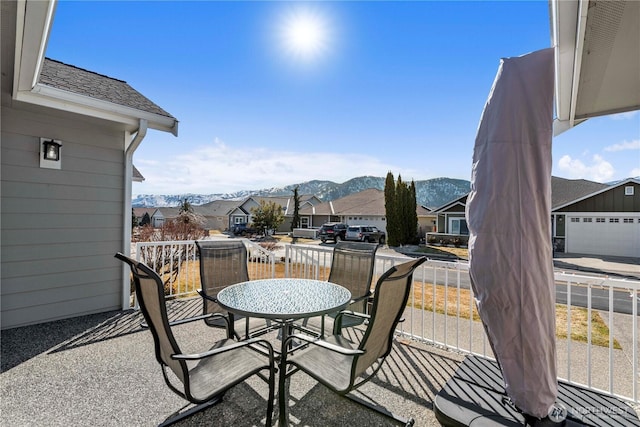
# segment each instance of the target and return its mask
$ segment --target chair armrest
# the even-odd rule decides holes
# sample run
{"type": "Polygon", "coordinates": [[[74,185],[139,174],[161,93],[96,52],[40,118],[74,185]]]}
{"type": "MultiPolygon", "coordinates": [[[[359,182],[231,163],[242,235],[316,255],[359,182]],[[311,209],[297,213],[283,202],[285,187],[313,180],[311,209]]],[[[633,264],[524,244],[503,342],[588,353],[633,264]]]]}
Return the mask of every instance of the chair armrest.
{"type": "Polygon", "coordinates": [[[285,349],[288,342],[294,339],[307,342],[307,343],[319,346],[338,353],[352,356],[364,354],[365,352],[364,350],[356,349],[351,349],[347,348],[322,340],[307,335],[301,334],[293,334],[288,337],[283,345],[285,349]]]}
{"type": "Polygon", "coordinates": [[[202,290],[203,289],[198,289],[197,291],[200,296],[205,299],[209,300],[213,302],[217,302],[217,299],[204,293],[202,290]]]}
{"type": "MultiPolygon", "coordinates": [[[[228,319],[224,315],[217,313],[209,313],[211,314],[206,314],[188,318],[184,319],[177,320],[169,322],[169,326],[174,326],[189,323],[195,321],[203,320],[209,318],[223,318],[228,325],[228,319]]],[[[145,321],[141,323],[141,328],[148,328],[148,324],[145,321]]]]}
{"type": "Polygon", "coordinates": [[[372,298],[373,294],[370,290],[369,293],[365,295],[356,298],[352,298],[351,302],[349,303],[351,304],[355,302],[359,302],[359,301],[372,298]]]}
{"type": "Polygon", "coordinates": [[[367,314],[352,311],[348,310],[343,310],[336,315],[336,320],[346,314],[351,316],[358,317],[365,319],[370,319],[371,316],[367,314]]]}
{"type": "Polygon", "coordinates": [[[194,321],[207,319],[208,318],[220,318],[224,320],[228,325],[228,321],[227,317],[219,313],[209,313],[211,314],[206,314],[188,318],[184,319],[182,319],[170,322],[169,323],[170,326],[180,325],[194,321]]]}
{"type": "Polygon", "coordinates": [[[209,350],[203,353],[191,354],[172,354],[170,358],[177,360],[197,360],[202,359],[236,349],[249,346],[252,350],[260,352],[259,350],[254,348],[251,344],[258,344],[264,346],[268,349],[270,359],[273,360],[273,348],[270,342],[266,340],[257,338],[253,338],[247,340],[235,342],[232,344],[209,350]]]}

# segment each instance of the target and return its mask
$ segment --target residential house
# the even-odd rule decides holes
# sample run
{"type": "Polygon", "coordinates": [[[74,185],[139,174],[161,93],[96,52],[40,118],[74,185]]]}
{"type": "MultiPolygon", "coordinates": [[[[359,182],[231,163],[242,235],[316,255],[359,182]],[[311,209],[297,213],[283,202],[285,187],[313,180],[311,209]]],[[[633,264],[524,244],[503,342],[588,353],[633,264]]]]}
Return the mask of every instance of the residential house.
{"type": "Polygon", "coordinates": [[[131,184],[133,173],[132,155],[149,131],[156,130],[177,134],[178,120],[123,81],[44,57],[49,33],[55,12],[55,2],[43,0],[1,1],[1,158],[1,259],[0,321],[2,329],[129,307],[129,285],[124,265],[113,257],[117,251],[129,253],[131,237],[131,184]]]}
{"type": "Polygon", "coordinates": [[[423,238],[427,232],[432,232],[436,231],[437,227],[437,215],[433,213],[433,209],[420,205],[417,207],[418,227],[418,234],[423,238]]]}
{"type": "MultiPolygon", "coordinates": [[[[244,200],[233,209],[229,214],[229,228],[235,224],[247,222],[251,223],[253,219],[252,210],[260,206],[260,202],[272,202],[282,207],[285,218],[285,221],[278,228],[275,232],[286,232],[290,231],[294,212],[294,201],[293,196],[251,196],[244,200]]],[[[304,209],[308,209],[316,205],[321,204],[321,200],[313,195],[299,195],[300,202],[299,213],[304,209]]],[[[309,216],[305,215],[301,217],[301,227],[306,229],[309,225],[309,216]]]]}
{"type": "Polygon", "coordinates": [[[137,208],[133,208],[133,214],[136,218],[138,225],[142,226],[151,224],[151,219],[158,208],[143,208],[139,207],[137,208]]]}
{"type": "Polygon", "coordinates": [[[160,207],[156,208],[151,218],[151,223],[152,227],[158,228],[163,226],[166,221],[177,218],[180,211],[180,207],[160,207]]]}
{"type": "MultiPolygon", "coordinates": [[[[310,227],[318,227],[327,222],[342,222],[348,225],[372,225],[386,232],[386,213],[384,191],[378,189],[370,188],[335,200],[301,208],[300,215],[308,220],[310,227]]],[[[417,206],[418,230],[429,231],[433,229],[436,217],[429,209],[423,206],[417,206]]]]}
{"type": "MultiPolygon", "coordinates": [[[[634,177],[612,185],[585,180],[570,180],[552,176],[552,234],[555,250],[559,252],[636,257],[640,256],[640,181],[634,177]]],[[[466,224],[465,211],[467,195],[464,195],[433,211],[438,215],[437,233],[458,236],[468,236],[469,232],[466,224]]]]}
{"type": "Polygon", "coordinates": [[[631,178],[609,186],[605,187],[563,203],[555,203],[552,212],[554,219],[554,242],[559,249],[571,253],[640,257],[640,179],[631,178]]]}
{"type": "Polygon", "coordinates": [[[193,206],[194,212],[204,217],[206,221],[204,227],[208,230],[212,230],[225,231],[229,229],[230,223],[230,212],[233,212],[237,207],[239,202],[236,200],[217,200],[201,205],[193,206]]]}
{"type": "Polygon", "coordinates": [[[377,227],[382,230],[386,230],[386,218],[384,196],[384,192],[380,190],[371,188],[331,201],[312,206],[306,206],[300,210],[300,215],[308,218],[312,227],[320,227],[323,223],[330,222],[341,222],[354,225],[372,225],[377,227]]]}

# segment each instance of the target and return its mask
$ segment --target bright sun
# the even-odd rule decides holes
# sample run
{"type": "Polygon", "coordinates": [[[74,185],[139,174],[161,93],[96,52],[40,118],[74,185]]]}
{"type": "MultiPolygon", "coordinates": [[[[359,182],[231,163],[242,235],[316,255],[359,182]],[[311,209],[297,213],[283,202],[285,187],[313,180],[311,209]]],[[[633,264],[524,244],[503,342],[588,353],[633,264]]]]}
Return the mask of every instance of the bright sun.
{"type": "Polygon", "coordinates": [[[328,49],[329,37],[329,30],[326,19],[319,13],[308,10],[298,10],[290,13],[282,19],[280,32],[283,44],[286,52],[298,60],[307,61],[311,61],[317,58],[321,55],[328,49]]]}

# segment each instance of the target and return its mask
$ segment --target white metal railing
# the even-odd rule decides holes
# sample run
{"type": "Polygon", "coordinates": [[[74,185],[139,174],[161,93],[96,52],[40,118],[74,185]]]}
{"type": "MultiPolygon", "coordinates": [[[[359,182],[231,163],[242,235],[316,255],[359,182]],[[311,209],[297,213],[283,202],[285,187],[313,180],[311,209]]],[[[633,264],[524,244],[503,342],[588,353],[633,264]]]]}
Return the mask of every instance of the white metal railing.
{"type": "MultiPolygon", "coordinates": [[[[143,262],[159,273],[165,283],[165,294],[167,298],[183,297],[196,295],[197,290],[201,287],[200,281],[199,262],[195,240],[183,241],[139,242],[135,244],[135,259],[143,262]]],[[[275,267],[276,255],[271,251],[247,239],[237,239],[243,241],[248,251],[248,271],[250,279],[254,280],[275,277],[275,267]]],[[[132,301],[132,306],[136,304],[132,301]]]]}
{"type": "MultiPolygon", "coordinates": [[[[638,393],[640,377],[638,357],[638,295],[640,291],[640,281],[603,277],[596,277],[556,272],[555,279],[559,290],[566,289],[566,302],[557,302],[558,311],[566,311],[566,321],[562,322],[567,336],[556,340],[558,378],[640,404],[638,393]],[[572,318],[579,314],[586,318],[586,339],[572,339],[572,318]],[[604,322],[609,331],[607,342],[593,342],[594,319],[604,322]],[[629,314],[620,313],[614,304],[616,300],[630,310],[629,314]],[[593,303],[599,299],[599,306],[593,303]]],[[[414,272],[414,288],[399,332],[410,338],[458,351],[494,358],[483,327],[477,316],[469,276],[469,266],[467,261],[451,262],[428,260],[414,272]],[[434,310],[434,301],[439,302],[434,310]]],[[[327,280],[333,248],[316,245],[285,245],[285,276],[290,277],[300,277],[327,280]]],[[[407,257],[400,255],[384,255],[379,252],[376,256],[374,280],[394,264],[406,261],[407,257]]]]}
{"type": "MultiPolygon", "coordinates": [[[[640,292],[640,281],[603,277],[596,277],[556,272],[555,278],[559,293],[567,302],[557,302],[558,309],[567,313],[564,323],[567,338],[557,338],[558,378],[640,404],[638,393],[640,377],[638,356],[638,296],[640,292]],[[579,314],[586,318],[586,340],[572,339],[573,325],[572,319],[579,314]],[[604,322],[609,331],[606,342],[594,342],[594,319],[600,323],[604,322]],[[630,313],[620,313],[613,300],[625,305],[630,313]],[[577,304],[583,307],[566,309],[577,304]]],[[[466,353],[493,357],[483,326],[477,317],[469,276],[469,266],[467,262],[428,260],[417,269],[414,275],[414,288],[399,333],[409,338],[466,353]]],[[[319,245],[287,244],[272,252],[251,241],[243,239],[249,251],[249,277],[255,279],[283,276],[324,280],[328,279],[333,247],[319,245]]],[[[200,288],[197,252],[193,241],[137,243],[135,256],[162,274],[168,284],[167,297],[193,295],[200,288]]],[[[374,280],[390,267],[407,260],[408,256],[383,254],[379,251],[376,256],[374,280]]]]}

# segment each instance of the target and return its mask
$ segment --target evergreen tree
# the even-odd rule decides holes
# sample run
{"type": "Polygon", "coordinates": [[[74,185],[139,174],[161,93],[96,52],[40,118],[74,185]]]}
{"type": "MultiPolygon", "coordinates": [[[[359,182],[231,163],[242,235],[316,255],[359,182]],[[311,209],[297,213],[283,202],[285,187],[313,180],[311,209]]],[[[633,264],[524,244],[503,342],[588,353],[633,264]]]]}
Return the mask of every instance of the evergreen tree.
{"type": "Polygon", "coordinates": [[[409,184],[403,182],[401,176],[394,182],[393,174],[390,171],[387,175],[385,183],[385,208],[387,223],[387,241],[390,246],[396,246],[416,243],[418,220],[417,215],[416,189],[414,180],[409,184]]]}
{"type": "Polygon", "coordinates": [[[409,186],[408,202],[407,235],[409,238],[408,242],[416,245],[419,241],[418,230],[417,203],[416,196],[416,186],[414,181],[412,180],[409,186]]]}
{"type": "Polygon", "coordinates": [[[191,213],[193,212],[193,208],[191,202],[187,199],[189,198],[185,198],[180,202],[179,207],[179,214],[187,213],[191,213]]]}
{"type": "Polygon", "coordinates": [[[406,226],[408,211],[407,213],[408,205],[408,190],[400,175],[398,175],[395,192],[396,192],[396,210],[398,217],[397,219],[398,223],[398,244],[403,245],[407,243],[407,226],[406,226]]]}
{"type": "Polygon", "coordinates": [[[291,230],[293,233],[294,228],[299,228],[300,226],[300,217],[299,213],[300,201],[300,197],[298,191],[298,187],[295,187],[293,191],[294,207],[293,216],[291,226],[291,230]]]}
{"type": "Polygon", "coordinates": [[[137,217],[136,217],[134,209],[132,207],[132,218],[131,225],[132,229],[139,225],[137,217]]]}
{"type": "Polygon", "coordinates": [[[385,212],[387,224],[386,228],[387,232],[387,241],[389,246],[398,246],[399,239],[398,216],[396,210],[397,205],[396,200],[396,188],[393,174],[389,171],[386,177],[384,190],[385,196],[385,212]]]}

